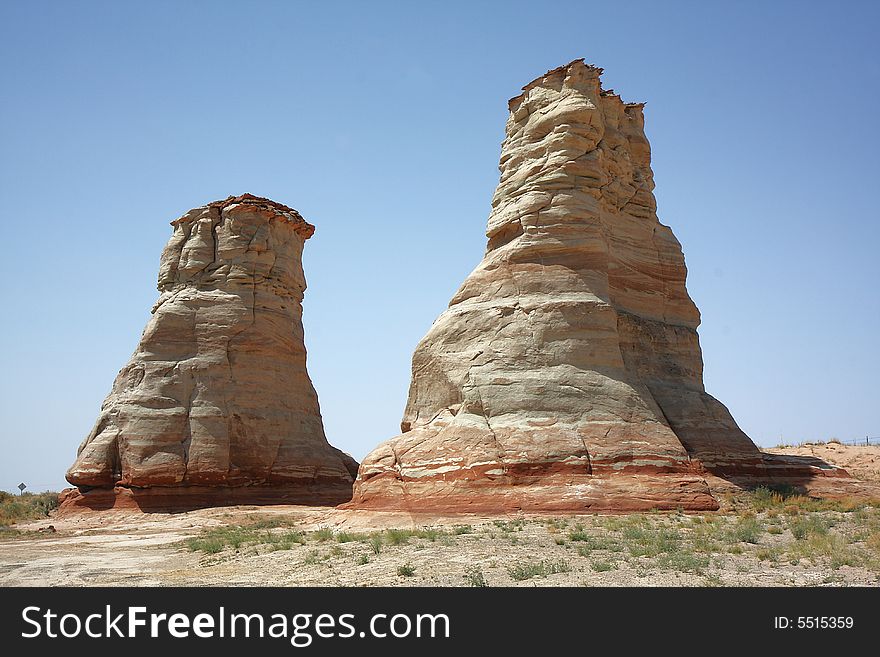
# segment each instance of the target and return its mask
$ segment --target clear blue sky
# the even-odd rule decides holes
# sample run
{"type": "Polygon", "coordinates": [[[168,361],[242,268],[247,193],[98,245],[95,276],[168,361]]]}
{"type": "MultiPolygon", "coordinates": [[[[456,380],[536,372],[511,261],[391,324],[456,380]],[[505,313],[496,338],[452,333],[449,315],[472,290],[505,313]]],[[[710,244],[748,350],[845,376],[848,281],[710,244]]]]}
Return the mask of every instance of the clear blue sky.
{"type": "Polygon", "coordinates": [[[544,71],[580,57],[605,68],[604,82],[630,101],[646,101],[647,134],[652,143],[660,220],[671,226],[683,245],[689,270],[688,289],[703,313],[701,334],[707,389],[730,407],[736,419],[757,443],[880,436],[880,222],[878,216],[880,69],[880,2],[437,2],[3,2],[0,11],[0,180],[3,230],[0,407],[0,488],[10,490],[23,479],[33,489],[57,488],[120,368],[134,349],[155,298],[159,254],[171,231],[168,223],[190,208],[233,194],[251,192],[291,205],[318,227],[303,259],[309,284],[304,305],[309,364],[330,441],[358,457],[397,432],[407,393],[412,350],[481,256],[509,98],[544,71]]]}

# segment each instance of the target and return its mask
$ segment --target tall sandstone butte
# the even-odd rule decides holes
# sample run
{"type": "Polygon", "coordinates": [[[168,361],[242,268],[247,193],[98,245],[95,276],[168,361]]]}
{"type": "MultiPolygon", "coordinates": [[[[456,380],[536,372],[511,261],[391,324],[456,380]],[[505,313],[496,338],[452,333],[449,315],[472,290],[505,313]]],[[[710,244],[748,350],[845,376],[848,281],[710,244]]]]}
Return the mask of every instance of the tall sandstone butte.
{"type": "Polygon", "coordinates": [[[500,162],[501,175],[488,221],[486,254],[414,352],[411,385],[400,436],[383,443],[363,459],[351,506],[466,511],[513,509],[534,510],[621,510],[655,508],[717,509],[708,483],[725,483],[717,477],[758,480],[776,469],[789,475],[804,474],[787,463],[770,463],[736,424],[727,409],[704,390],[697,327],[701,317],[685,288],[686,270],[681,247],[670,228],[658,222],[648,142],[644,133],[643,103],[627,103],[600,86],[601,69],[577,60],[531,82],[512,100],[500,162]]]}
{"type": "Polygon", "coordinates": [[[133,504],[143,508],[182,508],[235,503],[284,502],[333,505],[349,500],[358,463],[326,442],[316,393],[307,373],[302,320],[302,301],[306,285],[301,259],[304,243],[315,230],[297,211],[269,200],[246,194],[193,209],[172,223],[174,231],[162,254],[158,284],[161,293],[133,357],[118,375],[94,427],[81,446],[66,478],[80,490],[66,496],[65,505],[93,507],[133,504]]]}

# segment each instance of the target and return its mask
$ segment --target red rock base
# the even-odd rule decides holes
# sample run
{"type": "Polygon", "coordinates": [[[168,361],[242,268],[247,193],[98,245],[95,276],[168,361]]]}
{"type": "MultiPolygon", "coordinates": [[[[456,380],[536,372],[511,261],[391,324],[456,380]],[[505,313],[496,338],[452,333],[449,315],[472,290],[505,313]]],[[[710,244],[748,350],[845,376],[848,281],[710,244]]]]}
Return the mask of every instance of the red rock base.
{"type": "Polygon", "coordinates": [[[717,510],[719,506],[703,477],[685,474],[631,475],[620,474],[607,477],[586,475],[535,478],[532,482],[505,483],[486,478],[439,480],[431,479],[405,481],[390,475],[380,475],[370,479],[366,495],[355,494],[353,501],[340,507],[348,508],[453,514],[466,513],[552,512],[557,513],[632,512],[654,510],[673,510],[698,511],[717,510]]]}
{"type": "Polygon", "coordinates": [[[692,462],[694,472],[618,473],[610,472],[588,475],[564,472],[509,481],[504,477],[488,476],[403,478],[390,473],[379,474],[356,486],[353,499],[339,508],[352,509],[394,510],[437,514],[530,512],[535,513],[623,513],[656,510],[709,511],[720,509],[718,494],[728,494],[763,486],[790,491],[818,498],[880,499],[880,484],[853,479],[845,470],[814,458],[761,454],[759,461],[742,463],[740,469],[729,467],[719,473],[705,469],[696,461],[692,462]]]}
{"type": "Polygon", "coordinates": [[[129,510],[147,512],[182,512],[208,507],[216,507],[240,505],[278,505],[283,504],[317,506],[335,506],[350,500],[352,492],[351,485],[329,485],[325,483],[312,488],[306,486],[294,487],[201,487],[197,486],[137,488],[117,487],[113,489],[98,488],[86,490],[73,488],[61,492],[59,514],[63,514],[108,510],[129,510]]]}

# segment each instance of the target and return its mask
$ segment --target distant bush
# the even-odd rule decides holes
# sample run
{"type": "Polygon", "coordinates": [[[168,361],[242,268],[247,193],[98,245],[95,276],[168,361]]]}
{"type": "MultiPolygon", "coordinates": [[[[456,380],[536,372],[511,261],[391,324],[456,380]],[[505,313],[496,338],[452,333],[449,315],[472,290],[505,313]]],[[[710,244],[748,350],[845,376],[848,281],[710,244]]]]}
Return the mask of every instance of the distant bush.
{"type": "Polygon", "coordinates": [[[25,493],[21,495],[12,495],[4,491],[0,491],[0,526],[8,526],[23,521],[48,517],[51,511],[58,507],[58,493],[54,492],[32,493],[25,493]]]}
{"type": "Polygon", "coordinates": [[[481,568],[474,566],[475,567],[468,568],[465,575],[465,578],[469,586],[481,588],[488,586],[481,568]]]}
{"type": "Polygon", "coordinates": [[[515,581],[522,581],[536,577],[546,577],[552,574],[571,572],[571,568],[567,561],[561,560],[556,562],[547,562],[543,561],[535,563],[518,564],[507,569],[510,577],[515,581]]]}

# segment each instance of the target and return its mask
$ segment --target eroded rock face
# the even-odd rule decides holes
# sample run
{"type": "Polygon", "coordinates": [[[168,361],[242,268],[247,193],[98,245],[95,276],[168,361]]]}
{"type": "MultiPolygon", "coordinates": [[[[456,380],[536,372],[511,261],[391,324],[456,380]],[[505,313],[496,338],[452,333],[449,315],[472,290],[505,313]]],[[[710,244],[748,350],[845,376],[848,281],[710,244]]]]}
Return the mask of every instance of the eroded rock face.
{"type": "Polygon", "coordinates": [[[766,469],[761,455],[723,405],[704,391],[698,334],[699,314],[685,287],[686,270],[681,247],[669,227],[658,222],[642,104],[628,103],[600,87],[600,69],[577,61],[546,73],[512,100],[500,162],[501,176],[488,222],[486,254],[415,350],[412,381],[400,435],[376,448],[361,464],[352,504],[363,507],[431,508],[452,511],[516,509],[531,510],[627,510],[653,508],[716,509],[705,475],[754,475],[766,469]]]}
{"type": "MultiPolygon", "coordinates": [[[[82,444],[66,479],[84,491],[92,488],[126,490],[119,499],[152,501],[161,508],[248,502],[282,501],[333,505],[348,500],[357,465],[352,458],[329,445],[325,437],[317,397],[306,370],[301,304],[306,284],[301,262],[304,243],[315,231],[295,210],[266,199],[245,195],[196,208],[172,223],[174,231],[162,254],[158,284],[161,293],[135,353],[117,377],[92,431],[82,444]]],[[[74,494],[70,502],[89,503],[74,494]]]]}

